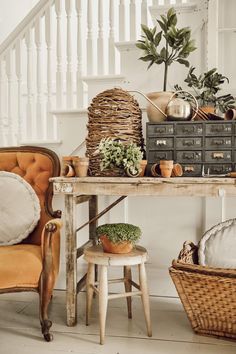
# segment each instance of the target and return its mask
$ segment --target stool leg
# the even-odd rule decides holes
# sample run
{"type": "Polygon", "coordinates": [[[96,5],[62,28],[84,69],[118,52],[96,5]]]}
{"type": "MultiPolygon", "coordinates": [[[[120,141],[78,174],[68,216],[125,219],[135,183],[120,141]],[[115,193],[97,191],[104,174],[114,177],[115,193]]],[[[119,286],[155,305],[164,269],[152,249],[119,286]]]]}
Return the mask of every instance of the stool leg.
{"type": "Polygon", "coordinates": [[[100,331],[100,344],[104,344],[105,331],[106,315],[107,311],[108,295],[108,287],[107,270],[107,266],[101,266],[100,270],[99,289],[99,311],[100,331]]]}
{"type": "Polygon", "coordinates": [[[86,324],[88,327],[91,311],[93,295],[94,291],[91,285],[95,286],[94,285],[95,266],[93,263],[89,263],[88,266],[87,276],[86,281],[86,324]]]}
{"type": "MultiPolygon", "coordinates": [[[[133,279],[132,278],[131,267],[129,266],[124,266],[124,279],[125,291],[127,292],[131,292],[132,290],[132,284],[128,281],[133,279]]],[[[132,317],[132,300],[131,296],[130,296],[126,298],[127,300],[128,318],[131,319],[132,317]]]]}
{"type": "Polygon", "coordinates": [[[150,338],[152,335],[151,321],[150,314],[149,295],[147,283],[147,279],[146,274],[145,265],[146,264],[142,263],[138,265],[139,269],[139,273],[140,289],[142,293],[141,298],[142,296],[142,300],[145,318],[147,329],[147,333],[150,338]]]}

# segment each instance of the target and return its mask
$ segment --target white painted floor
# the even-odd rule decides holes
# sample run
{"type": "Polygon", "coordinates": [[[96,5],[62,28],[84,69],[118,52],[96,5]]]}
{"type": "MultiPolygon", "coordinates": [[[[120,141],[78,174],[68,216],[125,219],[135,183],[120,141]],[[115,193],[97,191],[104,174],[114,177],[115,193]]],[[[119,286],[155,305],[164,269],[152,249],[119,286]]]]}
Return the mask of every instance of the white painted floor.
{"type": "Polygon", "coordinates": [[[78,324],[74,327],[67,327],[65,313],[65,291],[55,291],[51,307],[50,317],[53,321],[52,333],[54,334],[54,340],[50,343],[45,342],[41,336],[38,318],[38,295],[33,293],[4,294],[0,296],[0,354],[60,354],[67,353],[90,354],[152,354],[231,354],[236,353],[236,342],[217,339],[195,335],[192,330],[179,299],[175,297],[166,297],[150,296],[153,329],[153,335],[151,339],[147,338],[140,297],[133,298],[133,320],[128,320],[126,312],[126,299],[118,299],[109,302],[106,331],[106,341],[102,347],[99,343],[98,306],[97,299],[94,299],[93,310],[90,326],[85,327],[85,294],[81,293],[78,298],[78,324]]]}

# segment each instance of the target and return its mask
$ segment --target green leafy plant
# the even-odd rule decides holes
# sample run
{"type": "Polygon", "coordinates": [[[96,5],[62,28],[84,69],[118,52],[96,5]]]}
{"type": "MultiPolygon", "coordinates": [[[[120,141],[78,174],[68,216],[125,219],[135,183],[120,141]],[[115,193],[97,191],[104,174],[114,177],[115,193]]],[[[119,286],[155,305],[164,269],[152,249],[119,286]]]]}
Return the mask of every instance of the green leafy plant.
{"type": "MultiPolygon", "coordinates": [[[[198,100],[200,106],[205,106],[209,105],[220,110],[222,113],[226,112],[230,108],[235,108],[235,101],[234,97],[230,94],[222,95],[217,95],[221,89],[221,87],[225,82],[229,83],[229,79],[221,74],[217,72],[216,67],[198,76],[196,76],[194,72],[196,67],[191,67],[188,74],[186,79],[184,80],[190,88],[194,89],[196,99],[198,100]]],[[[175,84],[175,89],[180,90],[182,88],[175,84]]]]}
{"type": "Polygon", "coordinates": [[[126,241],[130,242],[134,244],[140,239],[141,235],[141,231],[139,227],[131,224],[123,223],[115,223],[113,224],[105,224],[97,227],[97,236],[99,237],[103,235],[106,235],[109,240],[114,243],[118,243],[126,241]]]}
{"type": "Polygon", "coordinates": [[[134,143],[127,144],[120,141],[121,140],[117,140],[110,138],[103,138],[100,142],[98,149],[99,154],[100,152],[101,158],[100,169],[102,171],[106,169],[115,167],[122,168],[127,171],[127,170],[133,175],[140,171],[140,162],[143,157],[143,153],[140,148],[134,143]]]}
{"type": "Polygon", "coordinates": [[[186,58],[196,49],[194,40],[191,39],[191,31],[189,27],[185,27],[180,29],[176,28],[177,22],[177,16],[174,8],[170,8],[167,13],[167,15],[161,15],[161,20],[156,19],[161,29],[158,33],[157,25],[153,28],[149,28],[145,25],[141,25],[143,33],[142,39],[137,41],[136,45],[138,48],[143,50],[145,55],[139,58],[141,61],[149,62],[148,69],[155,63],[159,65],[164,63],[164,79],[163,90],[166,91],[167,82],[168,68],[173,62],[177,62],[186,66],[189,67],[189,63],[186,58]],[[160,49],[162,37],[165,41],[165,45],[160,49]]]}

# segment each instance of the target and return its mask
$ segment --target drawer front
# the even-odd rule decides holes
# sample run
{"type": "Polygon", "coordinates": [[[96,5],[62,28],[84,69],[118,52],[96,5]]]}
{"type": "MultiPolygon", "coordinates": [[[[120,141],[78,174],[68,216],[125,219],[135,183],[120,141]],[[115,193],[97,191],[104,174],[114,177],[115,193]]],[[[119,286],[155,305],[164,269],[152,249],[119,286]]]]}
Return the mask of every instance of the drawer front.
{"type": "Polygon", "coordinates": [[[176,154],[176,161],[182,163],[180,162],[187,163],[194,163],[201,162],[202,160],[202,152],[200,151],[177,151],[176,154]]]}
{"type": "Polygon", "coordinates": [[[205,173],[208,173],[208,169],[209,170],[209,174],[225,174],[231,172],[233,169],[231,164],[223,164],[219,165],[215,164],[210,165],[206,164],[204,167],[205,173]]]}
{"type": "Polygon", "coordinates": [[[194,135],[201,136],[203,133],[203,125],[201,124],[194,123],[191,123],[187,124],[177,124],[176,127],[176,134],[178,135],[185,136],[194,135]]]}
{"type": "Polygon", "coordinates": [[[220,134],[227,135],[231,135],[233,132],[233,128],[232,124],[222,123],[208,123],[210,124],[206,124],[206,135],[222,135],[220,134]]]}
{"type": "Polygon", "coordinates": [[[205,162],[211,162],[218,163],[231,162],[232,160],[232,155],[231,151],[224,151],[220,150],[222,151],[205,151],[205,162]]]}
{"type": "Polygon", "coordinates": [[[172,149],[174,145],[174,138],[163,138],[157,137],[159,138],[151,138],[148,140],[149,144],[149,149],[152,150],[158,150],[163,149],[165,150],[172,149]]]}
{"type": "Polygon", "coordinates": [[[176,148],[179,149],[185,149],[185,150],[198,148],[198,149],[202,147],[202,138],[200,137],[181,137],[183,138],[177,137],[176,140],[176,148]]]}
{"type": "Polygon", "coordinates": [[[182,165],[183,171],[183,176],[186,177],[196,177],[201,176],[202,169],[202,165],[200,164],[184,164],[182,165]]]}
{"type": "Polygon", "coordinates": [[[173,160],[173,151],[150,151],[148,155],[148,162],[151,163],[156,163],[160,161],[161,160],[173,160]]]}
{"type": "Polygon", "coordinates": [[[206,149],[218,149],[231,148],[232,144],[233,144],[232,137],[206,137],[206,143],[205,141],[206,147],[206,149]]]}
{"type": "Polygon", "coordinates": [[[174,133],[174,125],[172,124],[148,124],[147,129],[147,133],[149,137],[154,136],[158,136],[173,135],[174,133]]]}

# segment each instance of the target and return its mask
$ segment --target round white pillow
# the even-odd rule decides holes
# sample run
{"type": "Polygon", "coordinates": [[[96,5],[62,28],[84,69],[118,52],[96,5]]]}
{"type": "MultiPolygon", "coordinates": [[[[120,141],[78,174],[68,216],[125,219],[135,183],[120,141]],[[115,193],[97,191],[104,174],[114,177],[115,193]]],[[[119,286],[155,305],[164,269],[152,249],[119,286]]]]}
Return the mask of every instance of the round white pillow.
{"type": "Polygon", "coordinates": [[[40,205],[38,197],[31,185],[18,175],[10,172],[1,171],[0,174],[0,246],[16,244],[20,242],[28,236],[33,230],[37,224],[40,218],[40,205]]]}
{"type": "Polygon", "coordinates": [[[199,255],[199,264],[205,266],[221,268],[227,268],[236,269],[236,219],[231,219],[216,225],[206,232],[203,236],[199,244],[198,257],[199,255]]]}

